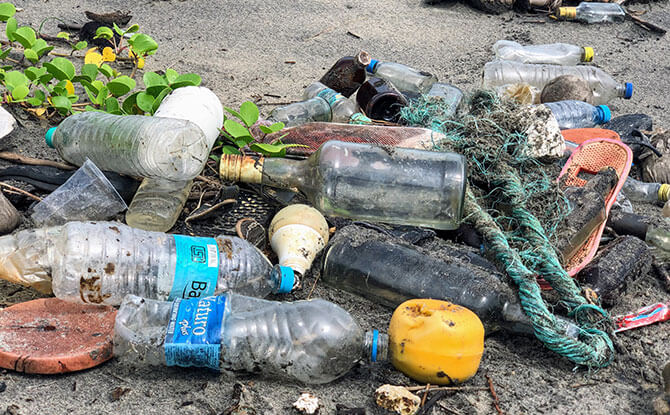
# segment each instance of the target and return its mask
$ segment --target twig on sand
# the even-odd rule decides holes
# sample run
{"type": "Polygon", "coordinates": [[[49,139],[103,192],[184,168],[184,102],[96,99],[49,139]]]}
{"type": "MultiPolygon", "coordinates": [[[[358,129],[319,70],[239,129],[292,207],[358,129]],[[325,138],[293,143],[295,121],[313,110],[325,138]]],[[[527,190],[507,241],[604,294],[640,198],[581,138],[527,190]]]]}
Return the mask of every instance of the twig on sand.
{"type": "Polygon", "coordinates": [[[30,165],[45,166],[54,167],[66,170],[73,170],[77,168],[71,165],[55,161],[36,158],[25,156],[12,152],[2,151],[0,154],[0,159],[16,162],[21,164],[30,165]]]}
{"type": "MultiPolygon", "coordinates": [[[[431,391],[484,391],[489,390],[489,387],[465,386],[446,386],[444,387],[432,385],[428,390],[431,391]]],[[[426,389],[426,386],[404,386],[407,390],[411,392],[418,391],[426,389]]]]}
{"type": "Polygon", "coordinates": [[[494,388],[493,382],[491,377],[488,374],[485,376],[488,382],[490,392],[494,400],[494,404],[495,408],[499,415],[504,415],[504,413],[500,407],[498,397],[494,388]]]}
{"type": "Polygon", "coordinates": [[[42,201],[41,197],[36,196],[31,193],[19,188],[10,185],[3,182],[0,182],[0,186],[4,187],[13,191],[16,192],[20,193],[37,201],[42,201]]]}

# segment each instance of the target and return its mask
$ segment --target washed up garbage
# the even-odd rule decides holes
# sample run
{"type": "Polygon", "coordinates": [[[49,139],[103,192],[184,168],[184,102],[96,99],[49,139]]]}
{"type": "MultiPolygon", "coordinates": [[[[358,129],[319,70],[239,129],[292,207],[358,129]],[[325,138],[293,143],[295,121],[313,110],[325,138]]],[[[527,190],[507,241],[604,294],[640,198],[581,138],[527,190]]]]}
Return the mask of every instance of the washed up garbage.
{"type": "Polygon", "coordinates": [[[70,303],[54,298],[41,298],[13,305],[0,311],[0,336],[2,343],[0,350],[0,367],[20,372],[39,374],[57,374],[87,369],[103,363],[112,358],[113,333],[116,311],[113,307],[76,304],[70,303]]]}
{"type": "Polygon", "coordinates": [[[522,155],[539,159],[550,158],[559,158],[563,156],[565,152],[565,141],[561,133],[558,122],[551,109],[545,105],[522,107],[516,114],[511,114],[510,118],[515,120],[516,124],[516,128],[526,136],[526,145],[522,150],[522,155]]]}
{"type": "Polygon", "coordinates": [[[405,387],[386,384],[376,389],[375,394],[375,402],[381,407],[390,411],[393,411],[400,415],[413,415],[418,411],[421,404],[421,398],[407,390],[405,387]]]}
{"type": "Polygon", "coordinates": [[[293,271],[285,267],[273,266],[261,251],[242,239],[224,235],[214,238],[192,237],[139,230],[116,222],[70,222],[63,226],[26,230],[0,238],[0,276],[8,281],[33,287],[42,292],[53,292],[58,298],[72,302],[118,305],[126,294],[138,294],[150,298],[165,299],[202,297],[232,290],[245,295],[265,296],[272,292],[277,293],[291,292],[294,280],[293,271]]]}
{"type": "Polygon", "coordinates": [[[639,201],[651,203],[666,203],[670,197],[670,184],[666,183],[648,183],[639,181],[629,177],[624,184],[622,190],[631,201],[639,201]]]}
{"type": "Polygon", "coordinates": [[[447,119],[453,117],[459,111],[464,96],[463,92],[458,88],[450,84],[435,82],[425,95],[426,99],[431,103],[440,104],[442,107],[447,109],[443,111],[442,116],[447,119]]]}
{"type": "Polygon", "coordinates": [[[526,83],[517,83],[515,84],[505,85],[495,88],[496,92],[501,99],[511,101],[521,105],[525,105],[540,104],[540,89],[532,86],[526,83]]]}
{"type": "Polygon", "coordinates": [[[330,107],[331,113],[330,121],[335,122],[361,124],[372,123],[368,117],[361,113],[355,101],[349,99],[338,93],[332,89],[319,82],[314,82],[305,89],[303,96],[304,100],[319,97],[327,101],[330,107]]]}
{"type": "Polygon", "coordinates": [[[541,103],[554,102],[568,100],[575,100],[593,104],[594,99],[592,90],[584,79],[574,75],[563,75],[555,78],[550,81],[542,88],[539,99],[541,103]]]}
{"type": "Polygon", "coordinates": [[[371,57],[366,51],[361,51],[355,56],[346,56],[339,59],[322,77],[319,82],[328,87],[338,92],[348,98],[356,92],[366,79],[366,67],[371,63],[371,57]]]}
{"type": "Polygon", "coordinates": [[[114,348],[114,354],[126,362],[188,367],[203,367],[230,373],[249,372],[286,378],[312,384],[328,383],[344,375],[360,361],[380,362],[386,360],[388,339],[386,335],[375,330],[364,332],[351,315],[337,305],[320,299],[291,302],[268,301],[231,293],[218,296],[176,300],[172,302],[152,300],[130,295],[125,298],[116,317],[114,348]]]}
{"type": "Polygon", "coordinates": [[[484,88],[494,89],[498,87],[512,84],[525,83],[537,88],[541,89],[554,78],[564,75],[574,75],[586,80],[593,92],[595,105],[607,104],[611,99],[618,98],[631,99],[633,92],[633,83],[619,83],[602,69],[592,66],[583,65],[573,66],[548,65],[544,64],[527,64],[511,61],[497,61],[489,62],[485,65],[482,84],[484,88]]]}
{"type": "Polygon", "coordinates": [[[381,120],[396,123],[400,116],[400,109],[407,105],[408,101],[403,94],[398,91],[391,83],[381,78],[372,77],[362,84],[356,95],[356,100],[361,109],[371,118],[375,120],[381,120]]]}
{"type": "Polygon", "coordinates": [[[466,308],[443,301],[431,299],[414,299],[403,302],[393,313],[389,327],[389,356],[394,367],[408,376],[423,383],[448,385],[466,381],[476,374],[484,351],[484,328],[476,314],[466,308]]]}
{"type": "Polygon", "coordinates": [[[620,236],[610,243],[596,255],[592,261],[578,273],[578,278],[590,287],[598,296],[604,305],[613,306],[624,293],[627,287],[633,284],[637,279],[646,274],[650,270],[653,259],[652,255],[646,243],[634,236],[620,236]]]}
{"type": "Polygon", "coordinates": [[[287,128],[311,122],[319,122],[317,121],[330,122],[332,119],[332,112],[328,101],[320,97],[315,97],[304,101],[294,103],[284,106],[274,108],[270,113],[267,119],[268,122],[272,123],[283,122],[287,128]]]}
{"type": "Polygon", "coordinates": [[[623,212],[616,212],[608,218],[607,225],[620,235],[633,235],[644,241],[648,244],[656,248],[654,255],[666,260],[670,260],[670,221],[666,219],[660,224],[650,224],[650,219],[636,214],[623,212]]]}
{"type": "Polygon", "coordinates": [[[667,201],[663,207],[662,211],[663,217],[670,218],[670,199],[668,202],[667,201]]]}
{"type": "Polygon", "coordinates": [[[583,23],[593,24],[594,23],[601,23],[624,22],[626,14],[624,10],[618,3],[580,2],[577,7],[558,7],[558,17],[568,20],[576,20],[583,23]]]}
{"type": "Polygon", "coordinates": [[[616,132],[602,128],[578,128],[574,129],[565,129],[560,131],[565,141],[566,147],[566,151],[570,154],[580,145],[589,140],[603,138],[619,141],[621,141],[619,136],[616,132]]]}
{"type": "Polygon", "coordinates": [[[412,92],[425,93],[430,89],[432,85],[438,81],[436,76],[427,72],[417,70],[403,64],[391,62],[382,62],[372,59],[370,64],[366,68],[367,72],[375,77],[384,79],[390,82],[400,91],[408,91],[412,92]]]}
{"type": "Polygon", "coordinates": [[[639,157],[646,148],[648,143],[640,136],[639,132],[644,131],[651,131],[653,127],[653,122],[652,118],[645,114],[638,113],[634,114],[627,114],[615,117],[601,127],[617,132],[621,138],[621,141],[628,145],[633,152],[635,161],[638,162],[639,157]]]}
{"type": "Polygon", "coordinates": [[[88,158],[102,170],[109,170],[128,175],[179,181],[192,179],[200,173],[206,162],[210,151],[209,142],[200,127],[188,121],[168,118],[149,117],[136,115],[119,116],[100,112],[82,112],[67,117],[60,125],[49,130],[46,136],[47,144],[56,149],[61,157],[70,163],[81,166],[88,158]]]}
{"type": "Polygon", "coordinates": [[[329,239],[329,229],[326,220],[319,211],[309,206],[301,204],[296,204],[285,207],[274,216],[268,230],[268,236],[272,248],[278,257],[279,264],[290,268],[302,275],[310,268],[314,259],[327,243],[329,239]]]}
{"type": "Polygon", "coordinates": [[[79,169],[62,185],[34,206],[31,217],[36,226],[40,227],[45,226],[61,225],[69,221],[88,220],[108,220],[127,208],[126,204],[110,182],[94,163],[87,159],[79,169]]]}
{"type": "Polygon", "coordinates": [[[318,397],[310,393],[304,392],[300,396],[292,405],[298,412],[304,414],[308,415],[312,415],[318,413],[321,406],[320,399],[319,401],[318,397]]]}
{"type": "Polygon", "coordinates": [[[444,134],[426,128],[391,126],[360,125],[333,123],[311,122],[302,125],[284,129],[277,133],[270,134],[262,138],[264,142],[271,143],[279,141],[286,144],[300,144],[300,147],[287,147],[287,154],[304,156],[312,154],[325,142],[335,140],[346,142],[375,144],[383,146],[422,149],[427,150],[433,148],[435,144],[444,139],[444,134]]]}
{"type": "Polygon", "coordinates": [[[616,327],[614,331],[616,333],[633,329],[660,322],[670,321],[670,303],[658,303],[644,307],[631,314],[616,316],[612,318],[616,327]]]}
{"type": "Polygon", "coordinates": [[[562,43],[545,44],[537,45],[522,45],[518,42],[507,40],[499,40],[493,45],[492,49],[497,59],[513,61],[524,63],[566,65],[576,65],[583,62],[591,62],[594,56],[593,48],[589,47],[582,47],[574,45],[562,43]]]}
{"type": "Polygon", "coordinates": [[[5,234],[13,231],[21,222],[21,215],[11,202],[7,198],[0,190],[0,234],[5,234]]]}
{"type": "Polygon", "coordinates": [[[611,116],[610,109],[605,105],[594,106],[585,102],[572,100],[541,104],[550,109],[556,119],[561,130],[565,129],[586,128],[602,124],[610,120],[611,116]]]}
{"type": "Polygon", "coordinates": [[[16,127],[17,123],[13,115],[8,112],[4,107],[0,106],[0,138],[3,138],[11,133],[16,127]]]}
{"type": "Polygon", "coordinates": [[[663,156],[660,156],[646,147],[641,153],[640,157],[640,162],[642,169],[642,176],[645,181],[652,182],[670,183],[670,131],[662,131],[654,133],[650,138],[650,144],[656,148],[663,156]]]}
{"type": "Polygon", "coordinates": [[[382,222],[432,227],[439,229],[456,229],[461,219],[467,175],[463,157],[457,153],[427,151],[403,148],[391,148],[365,144],[328,141],[306,160],[293,160],[277,158],[257,159],[247,156],[223,154],[221,158],[220,176],[225,181],[256,183],[279,188],[297,188],[304,193],[313,206],[325,215],[345,217],[382,222]]]}
{"type": "MultiPolygon", "coordinates": [[[[126,213],[126,222],[133,227],[146,230],[166,232],[175,224],[185,204],[193,184],[192,180],[171,181],[160,178],[148,178],[144,179],[126,213]]],[[[166,96],[155,113],[154,117],[174,118],[189,121],[200,127],[207,140],[210,151],[219,135],[219,130],[223,124],[223,107],[217,96],[209,88],[191,86],[176,89],[166,96]]]]}

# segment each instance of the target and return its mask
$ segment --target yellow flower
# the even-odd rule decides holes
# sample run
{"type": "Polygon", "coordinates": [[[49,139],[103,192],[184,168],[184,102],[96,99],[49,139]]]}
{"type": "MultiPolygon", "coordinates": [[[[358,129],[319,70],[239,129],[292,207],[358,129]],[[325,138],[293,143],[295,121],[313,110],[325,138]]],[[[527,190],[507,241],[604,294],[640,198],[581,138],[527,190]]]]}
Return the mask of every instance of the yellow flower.
{"type": "Polygon", "coordinates": [[[102,55],[96,52],[99,48],[95,47],[88,50],[85,55],[85,64],[94,64],[99,67],[103,62],[114,62],[116,59],[116,55],[111,47],[105,47],[102,52],[102,55]]]}
{"type": "Polygon", "coordinates": [[[102,58],[104,62],[113,62],[116,60],[116,56],[112,48],[110,47],[105,47],[103,50],[102,54],[102,58]]]}
{"type": "MultiPolygon", "coordinates": [[[[144,58],[140,57],[139,57],[137,61],[137,68],[139,69],[143,69],[145,64],[145,62],[144,58]]],[[[129,49],[128,50],[128,56],[133,59],[137,57],[137,55],[129,49]]]]}
{"type": "Polygon", "coordinates": [[[65,84],[65,88],[67,91],[69,95],[74,95],[75,92],[73,84],[70,80],[67,80],[65,84]]]}

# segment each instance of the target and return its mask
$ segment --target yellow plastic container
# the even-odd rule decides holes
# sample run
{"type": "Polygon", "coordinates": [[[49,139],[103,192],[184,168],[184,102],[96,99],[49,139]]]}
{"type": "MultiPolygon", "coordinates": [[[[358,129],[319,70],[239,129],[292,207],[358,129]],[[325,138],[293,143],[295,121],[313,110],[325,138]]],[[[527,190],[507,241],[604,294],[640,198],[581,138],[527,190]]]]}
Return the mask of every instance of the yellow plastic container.
{"type": "Polygon", "coordinates": [[[484,349],[484,328],[479,318],[471,311],[463,307],[439,300],[425,299],[413,299],[402,303],[395,311],[391,319],[388,333],[391,361],[396,368],[417,381],[434,384],[450,384],[463,382],[471,378],[477,372],[484,349]]]}

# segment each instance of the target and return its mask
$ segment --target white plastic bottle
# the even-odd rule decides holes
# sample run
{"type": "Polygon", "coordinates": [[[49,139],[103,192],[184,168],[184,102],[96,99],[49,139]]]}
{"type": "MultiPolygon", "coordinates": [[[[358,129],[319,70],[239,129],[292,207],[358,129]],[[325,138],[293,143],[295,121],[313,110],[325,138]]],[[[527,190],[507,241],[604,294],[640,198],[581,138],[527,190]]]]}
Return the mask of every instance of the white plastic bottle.
{"type": "Polygon", "coordinates": [[[494,53],[497,59],[513,61],[524,63],[567,65],[576,65],[582,62],[591,62],[594,55],[594,50],[590,47],[582,47],[574,45],[562,43],[545,44],[537,45],[522,45],[516,42],[508,40],[499,40],[492,47],[494,53]]]}
{"type": "Polygon", "coordinates": [[[320,121],[329,122],[332,120],[332,112],[329,103],[324,99],[320,97],[315,97],[304,101],[295,103],[273,109],[267,119],[272,122],[283,122],[287,128],[311,122],[316,122],[320,121]]]}
{"type": "Polygon", "coordinates": [[[206,296],[231,290],[248,295],[265,296],[271,292],[290,292],[294,282],[294,273],[289,267],[273,267],[263,253],[246,241],[239,238],[221,235],[215,238],[194,237],[139,230],[116,222],[70,222],[62,226],[27,230],[0,238],[0,275],[8,280],[47,291],[49,283],[56,297],[71,302],[119,305],[126,293],[164,300],[182,297],[189,298],[206,296]]]}
{"type": "Polygon", "coordinates": [[[316,97],[320,97],[327,101],[330,106],[332,115],[331,122],[345,123],[368,124],[373,123],[368,117],[361,113],[358,104],[353,100],[347,98],[341,94],[319,82],[314,82],[305,89],[303,96],[306,100],[316,97]]]}
{"type": "Polygon", "coordinates": [[[588,128],[608,122],[611,118],[611,113],[609,108],[605,105],[594,106],[583,101],[567,100],[542,104],[550,109],[557,121],[560,129],[588,128]]]}
{"type": "Polygon", "coordinates": [[[624,22],[625,18],[625,11],[619,4],[613,3],[587,2],[582,2],[576,7],[559,7],[558,12],[558,17],[570,20],[575,20],[589,24],[596,23],[624,22]]]}
{"type": "Polygon", "coordinates": [[[135,296],[126,296],[116,316],[115,328],[114,353],[123,362],[186,367],[204,367],[231,373],[242,371],[260,373],[266,376],[277,376],[312,384],[329,383],[345,374],[360,361],[367,360],[373,362],[386,360],[388,337],[375,331],[364,332],[350,314],[335,304],[320,299],[291,302],[275,302],[228,293],[221,296],[166,302],[145,299],[135,296]]]}
{"type": "Polygon", "coordinates": [[[627,99],[631,99],[633,92],[633,85],[629,83],[619,83],[608,74],[597,67],[584,65],[572,66],[567,66],[540,64],[527,64],[511,61],[498,61],[486,63],[483,74],[483,87],[491,89],[512,84],[526,83],[541,90],[549,82],[555,78],[564,75],[574,75],[584,79],[593,91],[595,105],[607,104],[612,99],[617,97],[627,99]]]}
{"type": "MultiPolygon", "coordinates": [[[[193,181],[174,181],[152,178],[145,178],[139,187],[126,213],[126,221],[129,225],[140,229],[164,232],[168,231],[176,222],[188,197],[193,181]]],[[[154,116],[187,120],[199,126],[207,140],[210,152],[219,134],[219,130],[223,124],[223,107],[219,99],[212,91],[205,87],[187,86],[175,90],[162,101],[154,116]]]]}
{"type": "Polygon", "coordinates": [[[385,79],[393,84],[400,91],[407,91],[421,93],[425,93],[430,89],[432,85],[438,81],[437,77],[427,72],[417,70],[402,64],[390,62],[382,62],[372,59],[370,64],[366,68],[367,72],[379,78],[385,79]]]}
{"type": "Polygon", "coordinates": [[[168,118],[149,117],[136,115],[119,116],[100,112],[84,112],[68,116],[60,125],[49,130],[46,135],[47,144],[56,149],[63,159],[76,165],[82,165],[88,157],[101,169],[134,176],[157,178],[178,181],[191,180],[200,173],[209,155],[210,147],[206,137],[198,126],[188,121],[168,118]]]}

